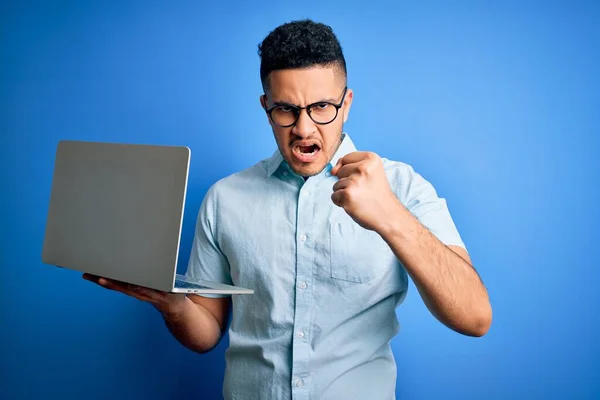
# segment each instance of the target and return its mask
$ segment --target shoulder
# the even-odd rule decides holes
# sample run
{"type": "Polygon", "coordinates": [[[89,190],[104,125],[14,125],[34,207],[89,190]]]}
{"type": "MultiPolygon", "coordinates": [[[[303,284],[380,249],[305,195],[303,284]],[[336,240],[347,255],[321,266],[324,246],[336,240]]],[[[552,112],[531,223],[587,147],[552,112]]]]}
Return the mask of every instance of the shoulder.
{"type": "Polygon", "coordinates": [[[413,165],[401,161],[391,160],[386,158],[382,158],[385,172],[392,189],[403,202],[409,202],[417,197],[428,196],[436,196],[436,192],[431,182],[429,181],[414,168],[413,165]]]}
{"type": "Polygon", "coordinates": [[[266,165],[267,159],[260,161],[249,167],[224,177],[218,180],[209,187],[206,196],[210,201],[221,202],[229,200],[235,201],[253,192],[267,182],[267,178],[266,165]]]}
{"type": "Polygon", "coordinates": [[[405,186],[410,184],[416,179],[422,179],[422,177],[415,169],[412,165],[405,162],[384,158],[382,157],[383,166],[387,176],[392,181],[389,183],[393,183],[397,185],[405,186]]]}
{"type": "Polygon", "coordinates": [[[399,178],[408,178],[415,174],[415,170],[412,165],[401,161],[393,160],[387,158],[381,157],[382,162],[387,175],[392,175],[399,178]]]}

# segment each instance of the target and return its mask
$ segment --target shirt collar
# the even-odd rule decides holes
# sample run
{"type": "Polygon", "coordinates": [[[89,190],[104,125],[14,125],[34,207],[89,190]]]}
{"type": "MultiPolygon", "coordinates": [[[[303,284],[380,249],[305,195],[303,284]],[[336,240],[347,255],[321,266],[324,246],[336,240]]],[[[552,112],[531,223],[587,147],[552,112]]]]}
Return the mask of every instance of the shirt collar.
{"type": "Polygon", "coordinates": [[[328,165],[328,170],[331,170],[337,163],[340,159],[349,154],[358,150],[356,148],[350,137],[347,133],[342,133],[342,141],[339,147],[332,158],[328,165]]]}
{"type": "MultiPolygon", "coordinates": [[[[350,137],[347,133],[342,133],[342,141],[340,145],[329,163],[326,167],[326,170],[329,171],[333,168],[340,158],[342,158],[346,155],[355,151],[356,151],[356,147],[350,137]]],[[[268,178],[273,175],[281,165],[281,164],[285,162],[278,148],[273,154],[267,161],[266,165],[267,173],[268,178]]]]}
{"type": "Polygon", "coordinates": [[[284,161],[279,149],[277,149],[273,154],[267,161],[266,165],[267,171],[267,175],[268,177],[272,176],[274,172],[278,169],[282,162],[284,161]]]}

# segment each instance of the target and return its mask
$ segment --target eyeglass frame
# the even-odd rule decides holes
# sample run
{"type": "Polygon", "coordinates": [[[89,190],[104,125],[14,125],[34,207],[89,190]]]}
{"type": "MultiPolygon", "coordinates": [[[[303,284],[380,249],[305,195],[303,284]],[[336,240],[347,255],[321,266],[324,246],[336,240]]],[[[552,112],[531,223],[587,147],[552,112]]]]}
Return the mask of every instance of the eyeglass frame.
{"type": "Polygon", "coordinates": [[[288,128],[296,125],[299,119],[301,111],[305,109],[309,117],[315,124],[322,125],[326,125],[331,123],[336,120],[339,113],[339,109],[343,106],[347,92],[349,86],[345,86],[340,103],[336,104],[328,101],[320,101],[313,103],[306,105],[308,106],[301,107],[296,105],[285,103],[279,103],[270,108],[265,110],[271,121],[276,125],[282,128],[288,128]],[[314,120],[309,110],[314,106],[320,104],[327,104],[333,106],[336,110],[335,116],[331,120],[327,122],[318,122],[314,120]],[[272,112],[279,107],[289,107],[295,110],[296,117],[294,122],[288,125],[281,125],[276,122],[272,116],[272,112]]]}

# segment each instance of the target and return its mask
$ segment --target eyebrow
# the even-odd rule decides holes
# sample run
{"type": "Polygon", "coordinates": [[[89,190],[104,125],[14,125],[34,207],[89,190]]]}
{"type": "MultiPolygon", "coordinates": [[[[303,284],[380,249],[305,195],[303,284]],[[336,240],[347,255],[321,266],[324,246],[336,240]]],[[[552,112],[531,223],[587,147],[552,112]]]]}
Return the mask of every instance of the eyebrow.
{"type": "Polygon", "coordinates": [[[278,101],[274,101],[273,104],[275,106],[296,106],[296,105],[291,103],[278,101]]]}
{"type": "MultiPolygon", "coordinates": [[[[316,104],[324,102],[332,103],[336,104],[337,99],[330,98],[326,98],[307,104],[308,105],[316,104]]],[[[298,105],[292,103],[280,101],[274,101],[273,104],[275,106],[289,106],[298,107],[298,105]]]]}

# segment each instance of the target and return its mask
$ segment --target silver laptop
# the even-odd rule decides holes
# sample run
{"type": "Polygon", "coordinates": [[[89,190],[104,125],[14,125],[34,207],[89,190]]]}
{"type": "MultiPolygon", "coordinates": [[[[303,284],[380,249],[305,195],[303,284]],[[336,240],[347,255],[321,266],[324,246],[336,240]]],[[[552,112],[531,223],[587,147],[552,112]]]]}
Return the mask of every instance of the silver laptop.
{"type": "Polygon", "coordinates": [[[253,290],[214,282],[186,279],[185,275],[177,274],[177,269],[191,152],[189,147],[71,141],[61,141],[57,148],[42,257],[44,263],[167,292],[207,294],[252,294],[253,290]]]}

